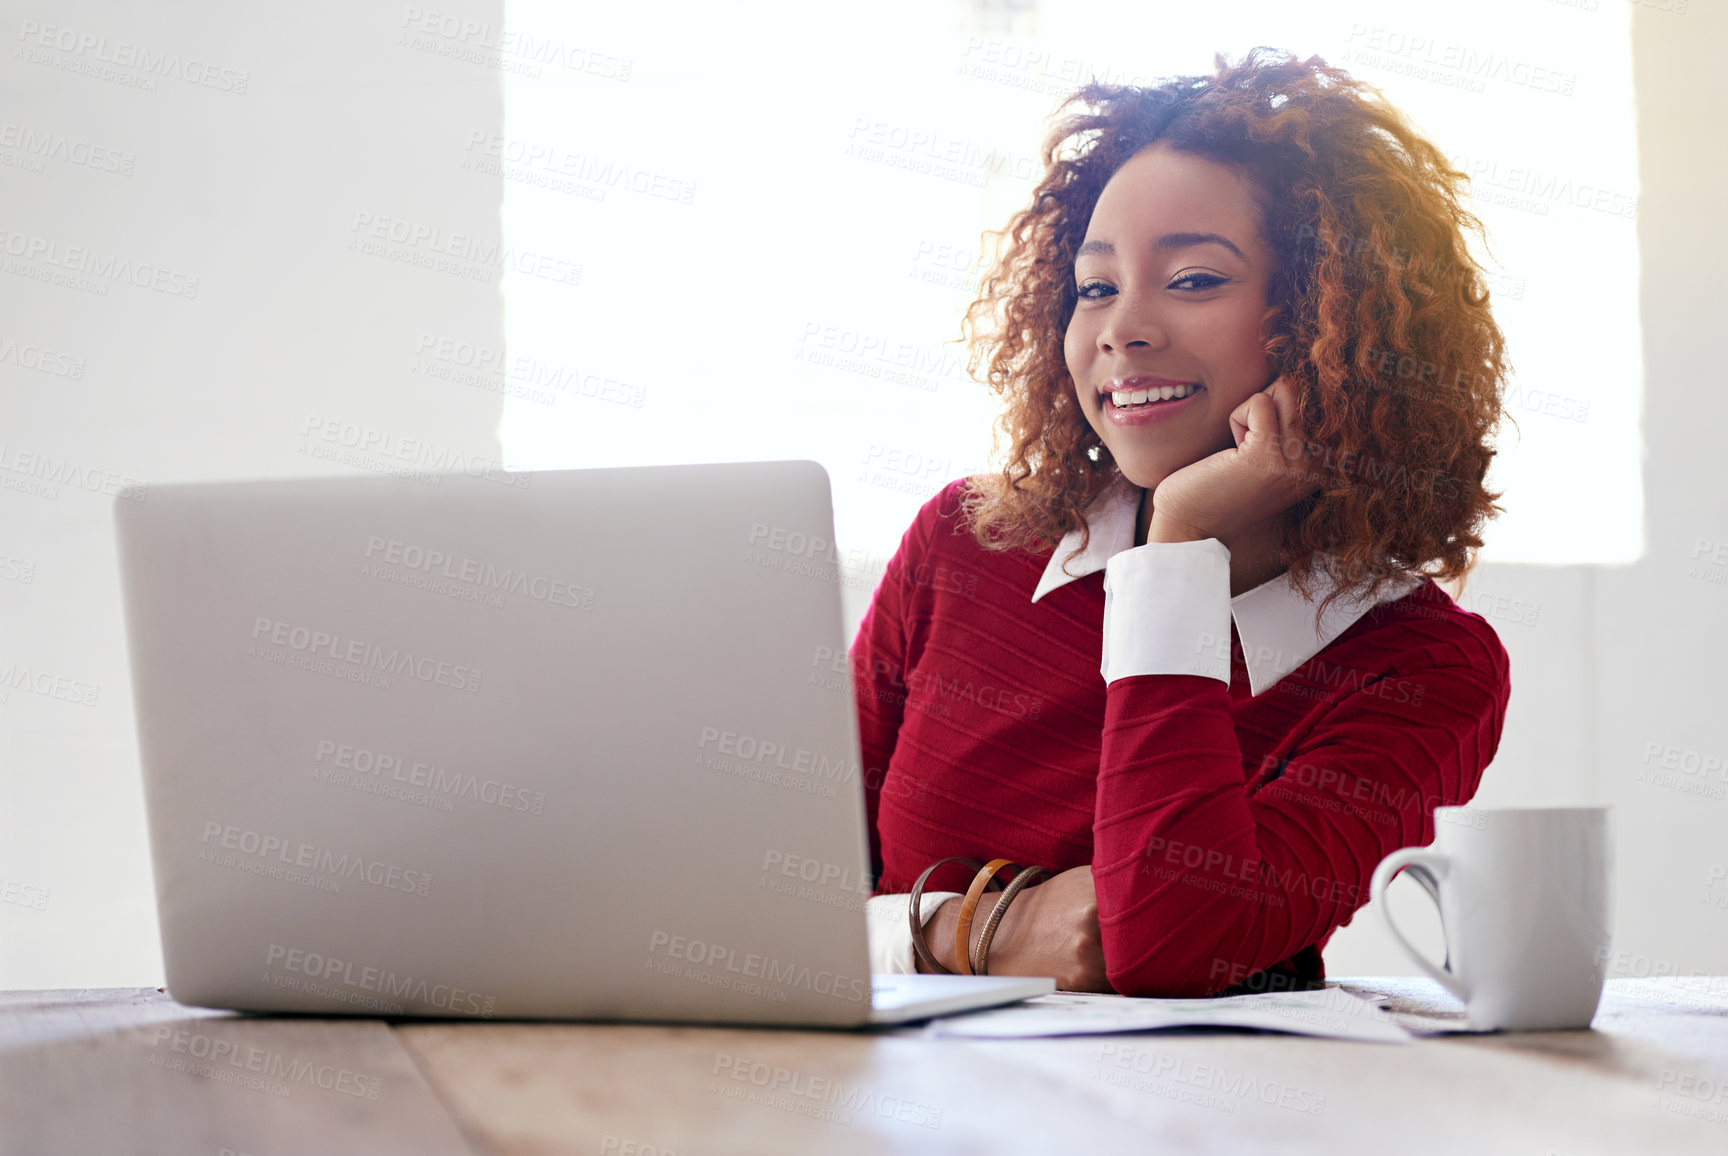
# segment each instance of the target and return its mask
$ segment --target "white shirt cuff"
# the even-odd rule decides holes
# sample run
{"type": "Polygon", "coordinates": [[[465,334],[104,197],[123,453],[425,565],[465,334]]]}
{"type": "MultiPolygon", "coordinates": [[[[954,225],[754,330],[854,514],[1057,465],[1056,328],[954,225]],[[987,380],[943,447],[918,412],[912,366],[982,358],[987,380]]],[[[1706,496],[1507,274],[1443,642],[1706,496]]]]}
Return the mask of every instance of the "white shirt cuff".
{"type": "MultiPolygon", "coordinates": [[[[909,894],[889,894],[869,897],[866,901],[867,929],[871,973],[913,974],[917,972],[908,917],[909,894]]],[[[920,924],[925,925],[944,901],[951,898],[962,898],[958,892],[926,892],[920,896],[920,924]]]]}
{"type": "Polygon", "coordinates": [[[1106,564],[1104,584],[1105,598],[1101,669],[1106,685],[1120,678],[1145,674],[1190,674],[1230,681],[1231,604],[1228,548],[1215,538],[1190,541],[1150,543],[1117,552],[1106,564]]]}

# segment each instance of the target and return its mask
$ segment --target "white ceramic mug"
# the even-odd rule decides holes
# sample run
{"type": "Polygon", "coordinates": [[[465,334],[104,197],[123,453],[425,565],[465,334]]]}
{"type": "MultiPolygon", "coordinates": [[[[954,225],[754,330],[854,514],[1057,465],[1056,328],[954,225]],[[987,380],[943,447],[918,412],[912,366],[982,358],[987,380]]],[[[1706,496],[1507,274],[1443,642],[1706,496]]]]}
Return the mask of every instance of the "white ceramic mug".
{"type": "Polygon", "coordinates": [[[1609,889],[1612,854],[1607,807],[1483,808],[1446,806],[1435,808],[1436,838],[1429,847],[1406,847],[1387,855],[1371,878],[1371,898],[1387,930],[1422,969],[1466,1004],[1470,1027],[1477,1030],[1551,1030],[1588,1028],[1598,1006],[1605,978],[1609,939],[1609,889]],[[1438,966],[1416,949],[1393,924],[1385,899],[1386,887],[1406,868],[1435,897],[1440,911],[1447,958],[1438,966]]]}

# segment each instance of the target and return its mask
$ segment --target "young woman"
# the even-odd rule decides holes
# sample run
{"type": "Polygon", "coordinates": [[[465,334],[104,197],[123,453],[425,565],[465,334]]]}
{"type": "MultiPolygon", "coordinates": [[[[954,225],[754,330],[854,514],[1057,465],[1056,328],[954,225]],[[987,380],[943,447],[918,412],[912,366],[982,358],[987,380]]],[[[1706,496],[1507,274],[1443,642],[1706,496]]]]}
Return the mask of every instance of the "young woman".
{"type": "Polygon", "coordinates": [[[1255,49],[1242,62],[1152,88],[1088,85],[1070,98],[1045,147],[1046,172],[967,316],[967,331],[1004,406],[1009,453],[1001,473],[954,480],[923,506],[888,565],[852,646],[876,883],[869,928],[875,970],[967,970],[999,897],[967,910],[959,891],[987,880],[959,862],[938,867],[914,914],[907,896],[926,869],[950,856],[1042,867],[1004,909],[982,960],[990,974],[1054,975],[1061,989],[1191,997],[1318,981],[1326,940],[1365,903],[1372,869],[1391,850],[1432,839],[1434,806],[1468,802],[1496,748],[1509,695],[1508,657],[1490,625],[1458,607],[1433,579],[1463,579],[1500,494],[1484,489],[1505,377],[1503,341],[1463,232],[1481,226],[1458,202],[1464,177],[1370,87],[1323,63],[1255,49]],[[914,916],[930,956],[914,955],[914,916]]]}

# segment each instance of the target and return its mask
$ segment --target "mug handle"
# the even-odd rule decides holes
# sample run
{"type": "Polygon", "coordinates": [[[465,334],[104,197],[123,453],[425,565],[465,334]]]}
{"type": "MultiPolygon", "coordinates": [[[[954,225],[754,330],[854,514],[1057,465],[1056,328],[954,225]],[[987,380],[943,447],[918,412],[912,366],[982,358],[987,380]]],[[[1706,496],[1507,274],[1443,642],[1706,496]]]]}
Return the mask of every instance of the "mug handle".
{"type": "Polygon", "coordinates": [[[1385,900],[1386,889],[1399,872],[1407,868],[1420,880],[1438,906],[1438,881],[1445,878],[1451,865],[1448,855],[1425,847],[1406,847],[1389,854],[1376,868],[1371,879],[1370,894],[1382,923],[1404,950],[1423,971],[1463,1002],[1468,1002],[1467,990],[1461,977],[1450,969],[1449,948],[1445,967],[1437,966],[1413,946],[1395,925],[1385,900]],[[1431,876],[1434,882],[1424,879],[1424,875],[1431,876]]]}

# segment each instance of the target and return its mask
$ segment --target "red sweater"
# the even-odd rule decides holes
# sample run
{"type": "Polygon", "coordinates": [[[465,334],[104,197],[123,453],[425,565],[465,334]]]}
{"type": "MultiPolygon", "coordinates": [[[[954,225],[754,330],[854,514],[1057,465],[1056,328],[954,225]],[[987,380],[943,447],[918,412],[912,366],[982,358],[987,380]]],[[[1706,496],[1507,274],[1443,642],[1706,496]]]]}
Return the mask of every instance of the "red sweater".
{"type": "MultiPolygon", "coordinates": [[[[1202,996],[1324,977],[1320,953],[1331,934],[1368,901],[1369,878],[1380,859],[1399,847],[1431,842],[1434,806],[1468,802],[1497,746],[1509,693],[1508,657],[1492,628],[1428,580],[1367,612],[1309,660],[1259,695],[1252,695],[1233,624],[1230,684],[1199,675],[1143,674],[1105,682],[1100,672],[1105,574],[1091,573],[1030,602],[1053,551],[988,552],[975,544],[958,508],[963,478],[951,482],[922,507],[887,566],[851,647],[876,893],[907,892],[922,869],[943,856],[998,857],[1059,871],[1092,864],[1107,977],[1118,993],[1143,996],[1202,996]]],[[[970,873],[954,864],[932,877],[930,889],[964,890],[970,873]]]]}

